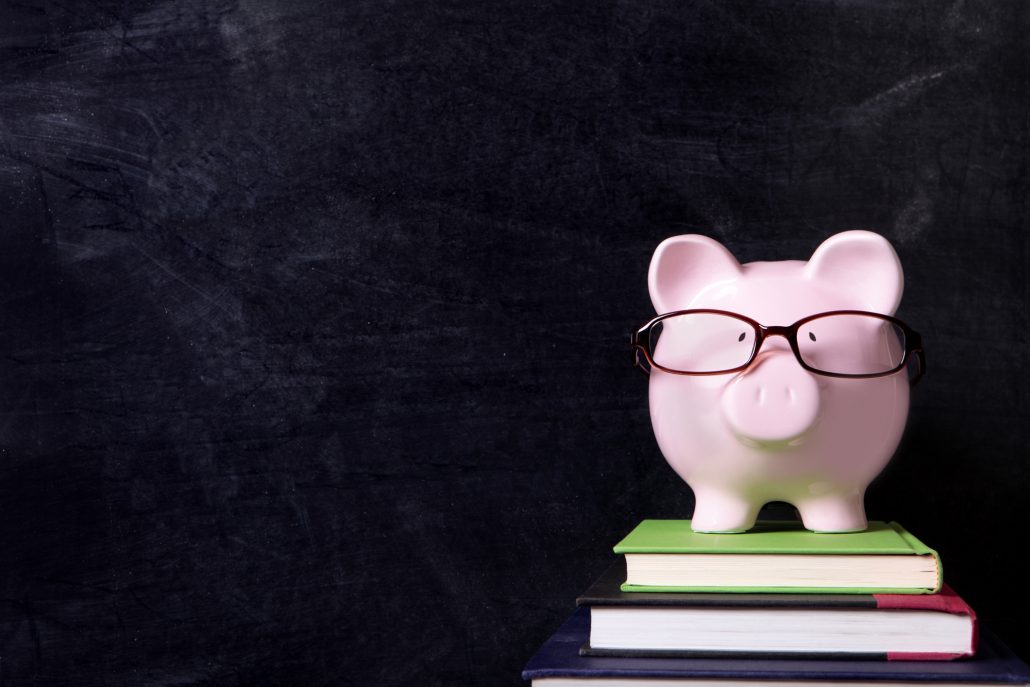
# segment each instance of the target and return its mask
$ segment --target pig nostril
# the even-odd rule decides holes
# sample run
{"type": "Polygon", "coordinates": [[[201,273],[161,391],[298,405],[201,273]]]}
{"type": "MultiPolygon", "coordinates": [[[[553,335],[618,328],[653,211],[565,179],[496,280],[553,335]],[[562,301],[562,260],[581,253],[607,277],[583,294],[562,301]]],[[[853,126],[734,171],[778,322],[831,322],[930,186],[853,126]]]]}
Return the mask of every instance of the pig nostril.
{"type": "Polygon", "coordinates": [[[789,402],[793,404],[795,401],[795,393],[793,387],[786,387],[786,395],[789,402]]]}
{"type": "Polygon", "coordinates": [[[757,405],[764,405],[765,397],[765,390],[763,386],[759,386],[756,393],[756,399],[757,405]]]}

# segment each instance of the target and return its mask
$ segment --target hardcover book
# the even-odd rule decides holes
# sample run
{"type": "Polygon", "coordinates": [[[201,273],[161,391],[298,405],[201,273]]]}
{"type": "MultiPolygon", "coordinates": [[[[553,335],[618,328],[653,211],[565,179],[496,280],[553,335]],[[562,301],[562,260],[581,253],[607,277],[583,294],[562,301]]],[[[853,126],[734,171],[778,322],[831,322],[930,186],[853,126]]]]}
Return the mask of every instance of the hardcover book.
{"type": "Polygon", "coordinates": [[[894,687],[919,684],[949,686],[1030,685],[1030,668],[987,631],[982,632],[981,643],[975,658],[957,661],[882,661],[758,659],[603,657],[580,655],[579,648],[588,640],[589,614],[586,608],[579,608],[528,662],[521,676],[537,687],[583,687],[594,684],[609,687],[742,687],[759,681],[767,687],[894,687]]]}
{"type": "Polygon", "coordinates": [[[579,652],[585,655],[606,656],[812,657],[887,660],[949,660],[974,654],[978,637],[976,613],[946,584],[939,593],[923,595],[871,594],[768,594],[624,592],[619,587],[626,573],[621,561],[613,564],[576,602],[590,612],[590,636],[579,652]]]}
{"type": "Polygon", "coordinates": [[[866,531],[851,533],[822,534],[809,531],[797,522],[760,522],[750,532],[735,534],[710,534],[693,532],[689,520],[644,520],[613,549],[626,557],[627,578],[621,589],[628,592],[643,591],[768,593],[928,594],[940,591],[943,573],[939,556],[897,523],[870,522],[866,531]]]}

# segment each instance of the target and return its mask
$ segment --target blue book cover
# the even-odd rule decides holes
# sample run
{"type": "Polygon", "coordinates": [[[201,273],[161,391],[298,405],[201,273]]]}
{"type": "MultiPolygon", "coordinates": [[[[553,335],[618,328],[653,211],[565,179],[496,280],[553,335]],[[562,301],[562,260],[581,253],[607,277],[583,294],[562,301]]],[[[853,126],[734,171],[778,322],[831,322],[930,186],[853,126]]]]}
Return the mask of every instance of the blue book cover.
{"type": "Polygon", "coordinates": [[[727,659],[705,658],[648,658],[581,656],[579,650],[589,639],[589,609],[582,607],[550,638],[530,660],[522,674],[523,680],[544,680],[548,678],[574,678],[578,680],[612,678],[645,680],[650,679],[708,680],[715,679],[734,680],[887,682],[1030,684],[1030,668],[990,633],[982,630],[980,647],[975,658],[952,661],[873,662],[861,660],[727,659]]]}

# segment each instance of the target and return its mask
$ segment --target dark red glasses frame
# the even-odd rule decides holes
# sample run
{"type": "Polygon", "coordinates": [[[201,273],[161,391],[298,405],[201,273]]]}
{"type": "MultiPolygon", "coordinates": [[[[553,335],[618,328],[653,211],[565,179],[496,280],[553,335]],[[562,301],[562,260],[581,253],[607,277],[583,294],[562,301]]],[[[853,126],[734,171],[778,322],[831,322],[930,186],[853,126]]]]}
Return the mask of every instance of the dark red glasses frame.
{"type": "Polygon", "coordinates": [[[631,335],[630,342],[634,352],[634,364],[646,372],[650,371],[641,363],[641,354],[649,365],[668,373],[695,376],[706,376],[732,373],[744,370],[752,364],[760,351],[766,338],[772,336],[782,336],[787,340],[794,355],[801,367],[813,373],[834,378],[872,378],[892,375],[905,368],[914,357],[919,367],[909,382],[913,384],[917,383],[926,371],[925,358],[920,335],[899,319],[883,314],[857,310],[840,310],[823,312],[810,315],[788,326],[766,326],[748,317],[734,312],[712,309],[691,309],[666,313],[655,317],[631,335]],[[896,326],[904,333],[905,341],[904,355],[898,365],[890,370],[882,372],[855,374],[829,372],[815,368],[807,364],[802,357],[796,337],[801,326],[811,321],[834,315],[861,315],[883,320],[896,326]],[[687,372],[671,369],[655,363],[650,353],[648,343],[653,328],[665,319],[686,314],[715,314],[728,316],[749,324],[756,331],[756,338],[752,354],[746,363],[731,369],[706,372],[687,372]]]}

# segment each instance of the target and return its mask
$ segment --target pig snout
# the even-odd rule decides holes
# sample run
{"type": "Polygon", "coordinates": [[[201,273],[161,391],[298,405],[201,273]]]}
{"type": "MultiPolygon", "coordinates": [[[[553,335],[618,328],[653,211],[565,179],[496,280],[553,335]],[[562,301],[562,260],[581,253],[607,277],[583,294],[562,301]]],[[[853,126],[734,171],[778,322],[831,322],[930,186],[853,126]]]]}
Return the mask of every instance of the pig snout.
{"type": "Polygon", "coordinates": [[[813,375],[801,368],[792,353],[785,351],[761,355],[752,365],[729,384],[723,394],[721,401],[723,416],[734,434],[745,443],[771,443],[788,442],[801,436],[810,428],[817,418],[820,406],[820,394],[818,385],[813,375]]]}

